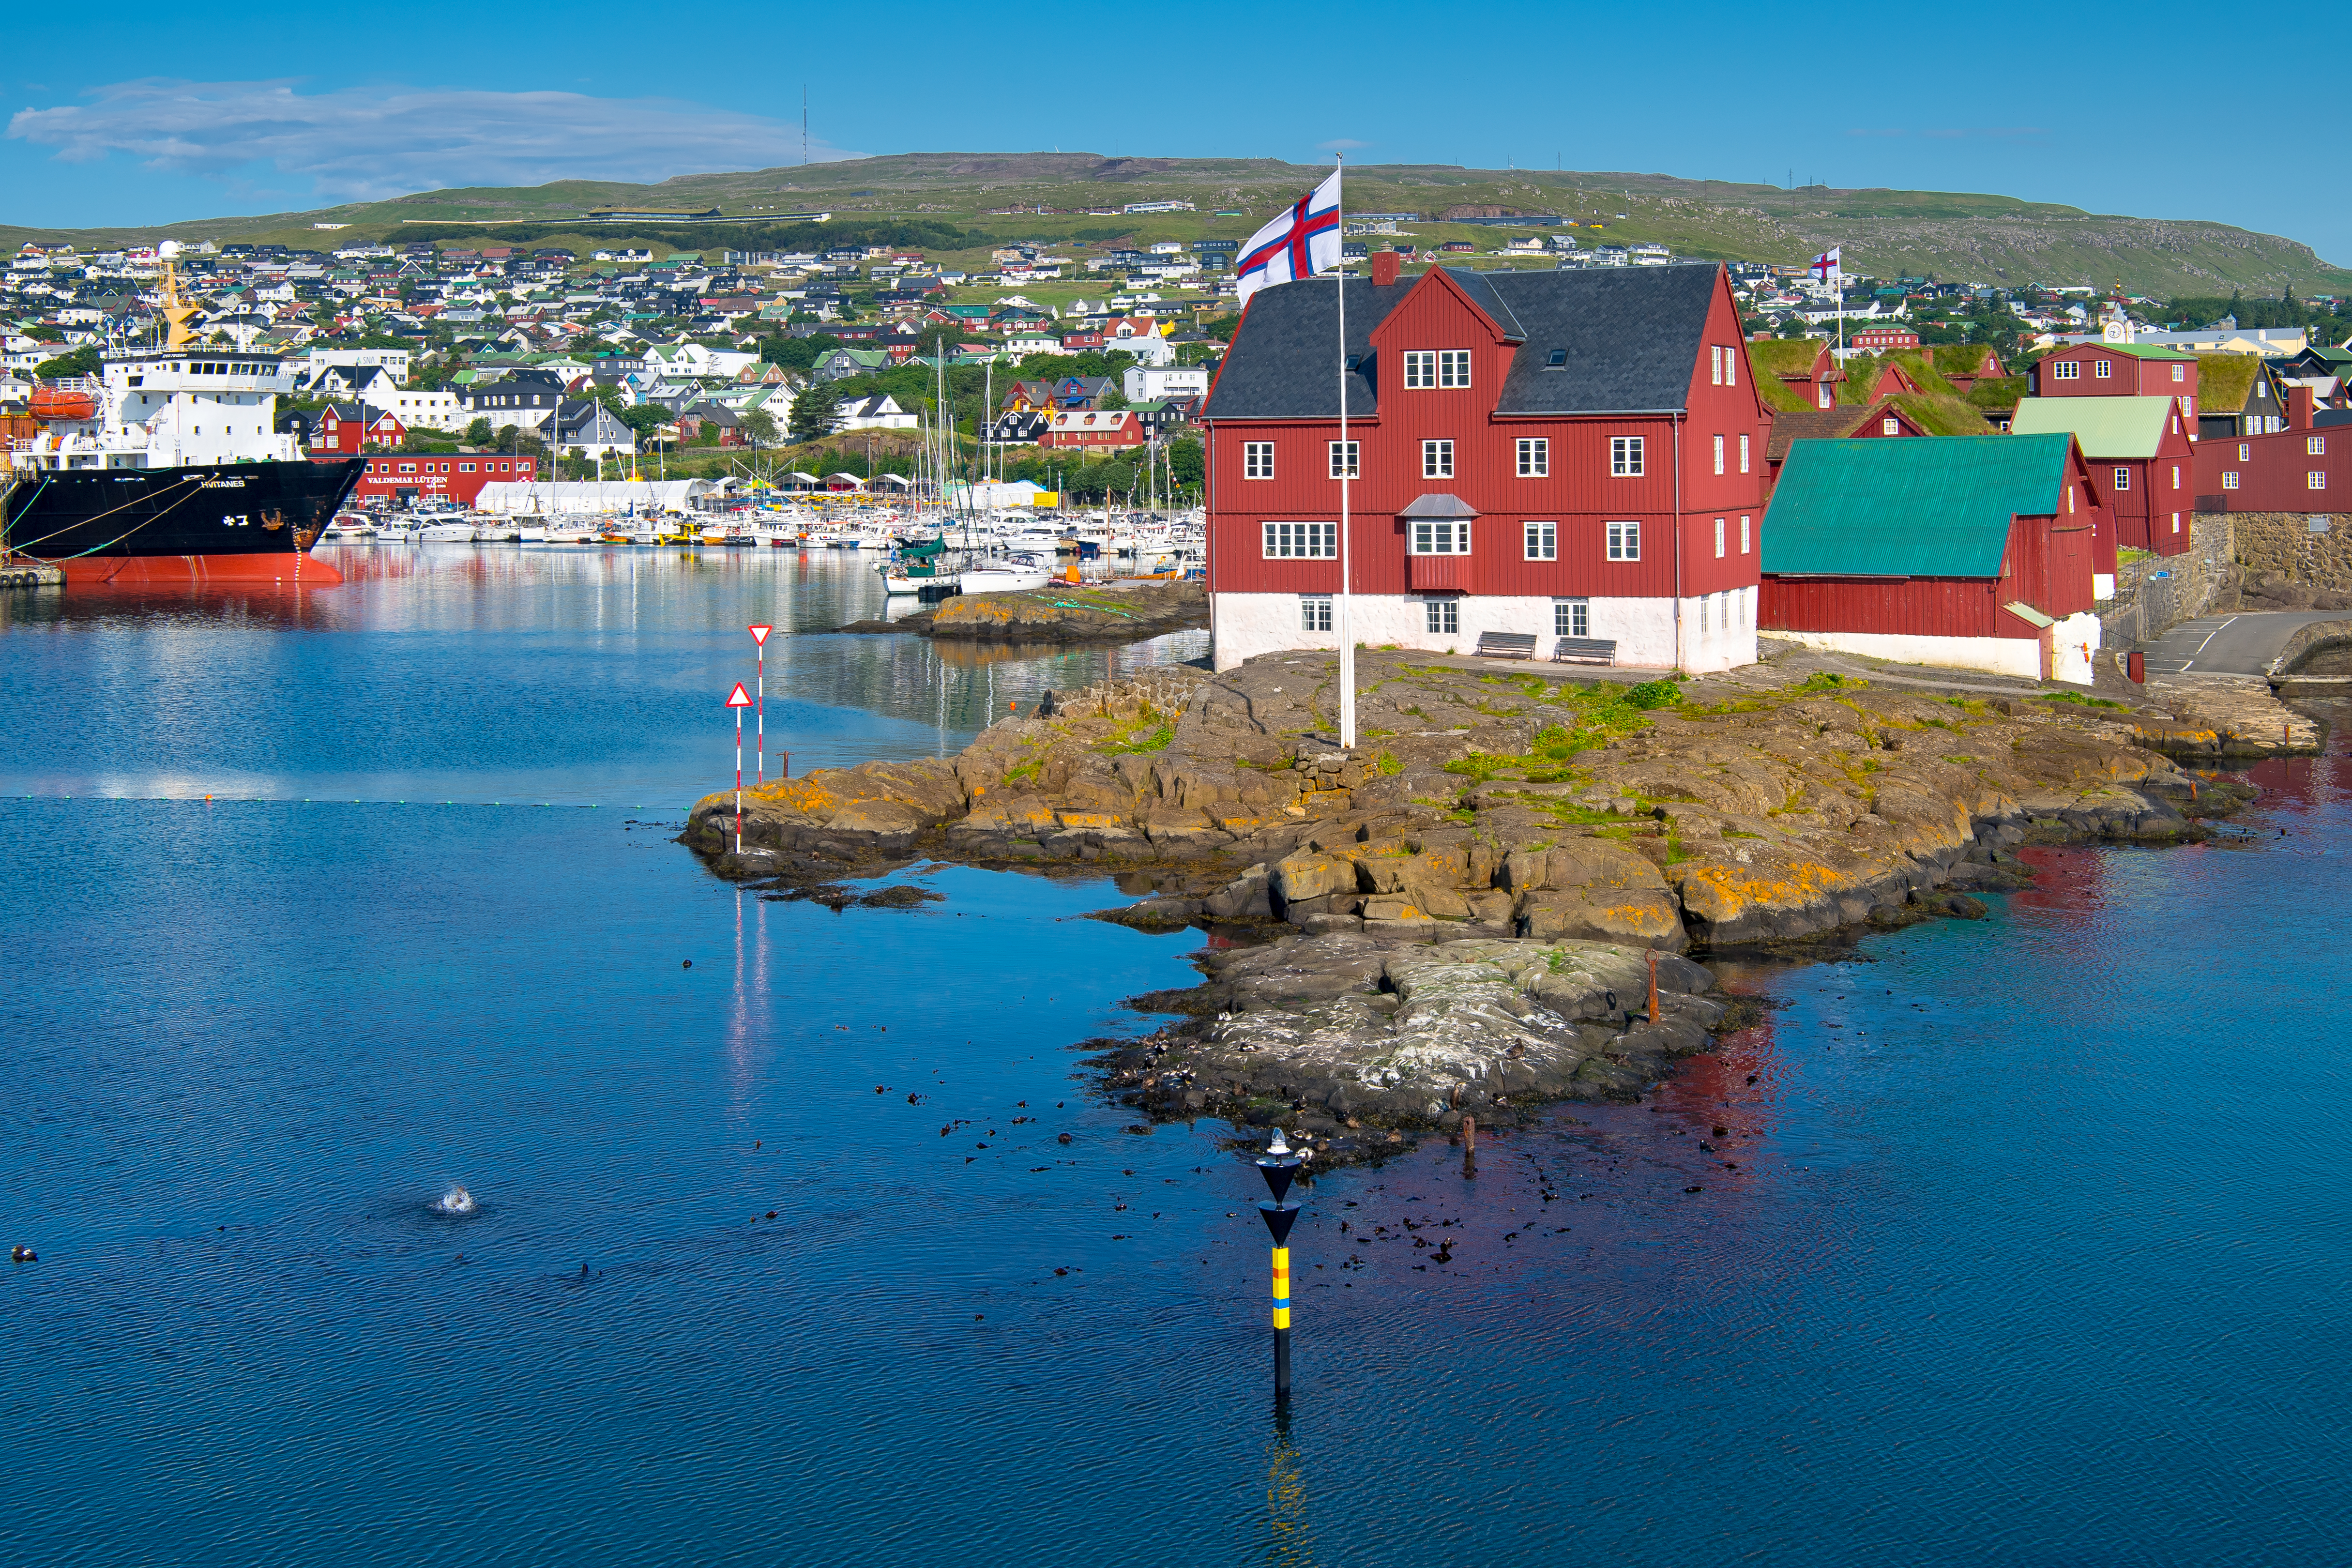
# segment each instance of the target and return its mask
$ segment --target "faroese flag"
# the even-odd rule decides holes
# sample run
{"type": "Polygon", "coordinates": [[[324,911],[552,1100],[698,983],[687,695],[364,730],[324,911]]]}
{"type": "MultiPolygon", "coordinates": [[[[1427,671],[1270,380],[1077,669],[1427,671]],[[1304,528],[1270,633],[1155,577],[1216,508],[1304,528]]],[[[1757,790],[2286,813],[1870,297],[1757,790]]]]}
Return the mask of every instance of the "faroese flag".
{"type": "Polygon", "coordinates": [[[1290,281],[1336,268],[1341,258],[1340,198],[1341,174],[1337,168],[1328,179],[1250,238],[1237,260],[1238,298],[1244,307],[1258,288],[1290,281]]]}

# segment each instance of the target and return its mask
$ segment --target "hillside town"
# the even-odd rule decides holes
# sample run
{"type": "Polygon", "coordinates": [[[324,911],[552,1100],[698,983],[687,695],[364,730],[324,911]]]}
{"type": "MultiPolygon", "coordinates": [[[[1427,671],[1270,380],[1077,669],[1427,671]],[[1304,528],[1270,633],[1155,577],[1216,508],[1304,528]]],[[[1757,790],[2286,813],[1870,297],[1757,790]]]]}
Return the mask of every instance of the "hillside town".
{"type": "MultiPolygon", "coordinates": [[[[2352,440],[2352,308],[2336,300],[2167,301],[2066,282],[2021,287],[1675,257],[1662,245],[1601,243],[1555,219],[1463,211],[1450,223],[1493,226],[1493,240],[1413,244],[1411,214],[1355,214],[1346,241],[1359,638],[1454,651],[1530,637],[1553,655],[1700,670],[1751,661],[1759,630],[1824,647],[2082,681],[2136,585],[2198,548],[2201,520],[2238,513],[2323,518],[2342,503],[2328,433],[2352,440]]],[[[92,253],[26,244],[4,276],[0,422],[13,444],[40,440],[52,399],[91,381],[108,347],[155,339],[171,290],[193,344],[275,360],[285,378],[276,428],[317,461],[365,458],[357,506],[474,505],[489,484],[678,473],[860,490],[946,458],[1017,504],[1117,504],[1155,485],[1203,513],[1219,662],[1332,641],[1339,445],[1327,391],[1337,294],[1319,279],[1236,310],[1236,241],[1095,239],[999,246],[968,268],[843,230],[844,244],[799,251],[545,247],[446,239],[317,248],[204,243],[92,253]]]]}

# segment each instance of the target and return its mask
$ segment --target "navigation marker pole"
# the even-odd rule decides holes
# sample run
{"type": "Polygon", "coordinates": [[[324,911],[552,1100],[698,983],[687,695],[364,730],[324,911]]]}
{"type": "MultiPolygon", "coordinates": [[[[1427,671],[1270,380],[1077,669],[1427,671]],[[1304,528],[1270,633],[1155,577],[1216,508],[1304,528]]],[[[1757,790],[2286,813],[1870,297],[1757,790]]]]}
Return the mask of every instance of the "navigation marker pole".
{"type": "Polygon", "coordinates": [[[758,653],[757,679],[755,698],[755,790],[764,785],[764,644],[773,628],[764,625],[754,625],[748,628],[754,640],[758,653]]]}
{"type": "Polygon", "coordinates": [[[1275,1200],[1257,1205],[1272,1237],[1272,1315],[1275,1358],[1275,1392],[1278,1404],[1286,1402],[1291,1389],[1289,1256],[1286,1240],[1302,1205],[1283,1200],[1303,1164],[1301,1158],[1287,1148],[1281,1131],[1276,1128],[1266,1156],[1255,1162],[1275,1200]]]}
{"type": "Polygon", "coordinates": [[[734,713],[736,765],[735,770],[735,853],[741,854],[742,807],[741,794],[741,713],[744,709],[752,705],[752,700],[739,680],[734,686],[725,703],[734,713]]]}

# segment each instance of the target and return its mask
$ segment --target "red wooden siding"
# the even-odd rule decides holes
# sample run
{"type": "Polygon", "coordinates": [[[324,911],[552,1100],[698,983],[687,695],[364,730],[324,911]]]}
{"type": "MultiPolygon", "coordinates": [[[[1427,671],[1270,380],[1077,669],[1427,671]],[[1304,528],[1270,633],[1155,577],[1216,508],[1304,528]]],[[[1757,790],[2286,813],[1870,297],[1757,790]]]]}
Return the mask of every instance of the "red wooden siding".
{"type": "Polygon", "coordinates": [[[2038,638],[2042,629],[2005,611],[2008,603],[2023,602],[2055,620],[2094,608],[2090,561],[2094,530],[2085,516],[2071,523],[2063,513],[2057,518],[2021,516],[2011,521],[2002,577],[1993,580],[1942,577],[1765,578],[1759,596],[1758,625],[1760,629],[1963,637],[1988,637],[2038,638]]]}
{"type": "MultiPolygon", "coordinates": [[[[1350,488],[1351,588],[1361,593],[1411,592],[1402,510],[1424,493],[1453,493],[1478,510],[1471,556],[1449,566],[1463,591],[1483,595],[1670,597],[1675,591],[1676,438],[1679,432],[1683,595],[1696,595],[1757,584],[1768,422],[1752,384],[1737,310],[1720,272],[1694,365],[1684,421],[1664,414],[1559,417],[1496,415],[1493,407],[1516,352],[1441,273],[1429,273],[1375,331],[1383,408],[1376,418],[1350,418],[1348,438],[1360,445],[1360,477],[1350,488]],[[1472,352],[1472,385],[1466,389],[1403,387],[1402,352],[1448,349],[1472,352]],[[1642,522],[1641,560],[1606,561],[1606,522],[1642,522]],[[1526,561],[1523,523],[1534,520],[1558,524],[1558,560],[1526,561]],[[1622,436],[1644,439],[1644,474],[1635,478],[1612,474],[1612,439],[1622,436]],[[1454,441],[1454,478],[1423,478],[1422,441],[1454,441]],[[1549,476],[1518,478],[1517,443],[1524,437],[1549,441],[1549,476]],[[1734,385],[1715,384],[1708,347],[1723,347],[1736,367],[1734,385]],[[1725,437],[1725,474],[1714,473],[1715,436],[1725,437]],[[1715,556],[1715,519],[1724,519],[1725,554],[1715,556]],[[1748,472],[1739,472],[1739,437],[1748,437],[1748,472]],[[1748,518],[1748,551],[1740,552],[1741,516],[1748,518]]],[[[1207,434],[1211,468],[1210,583],[1213,592],[1330,592],[1339,586],[1338,562],[1264,559],[1261,525],[1265,521],[1338,520],[1340,483],[1330,476],[1329,444],[1339,438],[1337,420],[1214,420],[1207,434]],[[1243,445],[1262,441],[1275,446],[1274,478],[1244,479],[1243,445]]]]}
{"type": "Polygon", "coordinates": [[[2056,350],[2035,363],[2032,374],[2037,396],[2091,395],[2146,395],[2191,399],[2186,406],[2193,412],[2199,366],[2195,361],[2146,360],[2095,343],[2081,343],[2056,350]],[[2079,363],[2083,367],[2075,379],[2059,380],[2050,367],[2060,362],[2079,363]],[[2095,368],[2101,361],[2110,364],[2109,376],[2101,380],[2095,368]],[[2182,380],[2173,380],[2173,366],[2180,366],[2182,380]]]}
{"type": "Polygon", "coordinates": [[[2200,510],[2336,513],[2352,508],[2352,426],[2314,429],[2295,429],[2237,437],[2215,437],[2200,440],[2194,450],[2196,509],[2200,510]],[[2237,475],[2237,489],[2224,488],[2224,474],[2237,475]],[[2323,476],[2323,485],[2313,489],[2307,476],[2315,472],[2323,476]],[[2307,448],[2315,438],[2324,449],[2315,455],[2307,448]]]}

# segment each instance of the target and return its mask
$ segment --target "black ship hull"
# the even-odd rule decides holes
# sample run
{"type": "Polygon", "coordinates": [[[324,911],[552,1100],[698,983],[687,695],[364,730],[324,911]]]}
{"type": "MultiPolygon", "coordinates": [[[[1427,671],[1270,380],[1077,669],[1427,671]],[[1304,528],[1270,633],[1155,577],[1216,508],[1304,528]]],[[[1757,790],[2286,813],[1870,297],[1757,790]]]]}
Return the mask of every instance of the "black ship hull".
{"type": "Polygon", "coordinates": [[[5,534],[10,553],[62,567],[68,582],[133,584],[201,581],[333,584],[342,580],[331,564],[310,558],[310,549],[357,484],[364,469],[363,458],[331,461],[261,461],[164,468],[33,470],[20,475],[16,493],[9,499],[5,534]]]}

